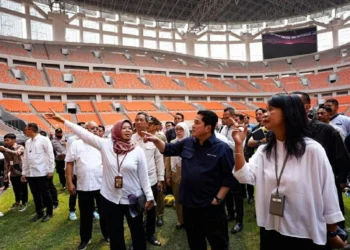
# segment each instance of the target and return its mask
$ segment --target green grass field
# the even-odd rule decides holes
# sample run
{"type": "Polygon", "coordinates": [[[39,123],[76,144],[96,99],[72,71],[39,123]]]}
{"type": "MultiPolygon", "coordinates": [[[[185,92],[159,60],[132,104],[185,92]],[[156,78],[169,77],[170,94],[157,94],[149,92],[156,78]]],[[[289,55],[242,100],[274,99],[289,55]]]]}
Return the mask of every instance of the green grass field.
{"type": "MultiPolygon", "coordinates": [[[[68,221],[68,192],[59,192],[59,199],[60,203],[58,208],[54,210],[54,216],[50,221],[43,223],[40,221],[33,223],[27,221],[35,215],[34,204],[30,193],[29,200],[29,206],[25,212],[8,211],[14,201],[14,196],[12,188],[0,196],[0,210],[6,215],[0,218],[0,250],[16,250],[69,249],[76,249],[80,242],[79,231],[79,221],[68,221]]],[[[165,208],[164,224],[161,228],[157,228],[156,235],[162,244],[161,248],[148,245],[148,249],[153,250],[157,249],[170,250],[183,250],[188,249],[186,236],[184,230],[179,231],[175,229],[176,219],[176,214],[174,208],[165,208]]],[[[248,205],[246,199],[245,201],[244,231],[235,235],[230,234],[230,249],[243,250],[252,250],[259,249],[259,240],[258,229],[254,217],[254,206],[248,205]]],[[[109,245],[103,241],[100,231],[98,221],[94,221],[94,226],[93,237],[88,249],[101,249],[105,250],[109,249],[109,245]]],[[[125,235],[127,246],[131,245],[131,239],[127,225],[125,222],[125,235]]],[[[350,198],[345,198],[346,206],[349,207],[350,203],[350,198]]],[[[230,230],[235,222],[229,222],[229,228],[230,230]]],[[[55,183],[57,183],[57,175],[55,175],[55,183]]],[[[347,210],[348,216],[350,212],[347,210]]],[[[349,222],[349,215],[347,219],[349,222]]]]}

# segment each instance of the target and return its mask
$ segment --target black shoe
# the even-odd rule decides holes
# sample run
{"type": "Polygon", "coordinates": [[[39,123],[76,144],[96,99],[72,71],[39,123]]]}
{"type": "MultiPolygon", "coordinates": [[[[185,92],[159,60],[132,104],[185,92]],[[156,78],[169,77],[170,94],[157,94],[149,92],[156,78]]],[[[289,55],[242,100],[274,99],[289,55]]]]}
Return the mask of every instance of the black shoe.
{"type": "Polygon", "coordinates": [[[227,217],[227,221],[234,221],[235,220],[235,216],[232,215],[228,215],[227,217]]]}
{"type": "Polygon", "coordinates": [[[42,219],[42,220],[40,221],[45,222],[51,219],[52,217],[52,215],[46,214],[42,219]]]}
{"type": "Polygon", "coordinates": [[[35,222],[40,219],[44,217],[44,215],[42,214],[37,214],[29,221],[31,222],[35,222]]]}
{"type": "Polygon", "coordinates": [[[58,202],[57,204],[53,204],[53,209],[56,209],[58,206],[58,202]]]}
{"type": "Polygon", "coordinates": [[[156,225],[159,227],[163,225],[163,217],[161,216],[159,217],[158,218],[156,222],[156,225]]]}
{"type": "Polygon", "coordinates": [[[110,243],[110,238],[106,237],[104,239],[105,242],[110,243]]]}
{"type": "Polygon", "coordinates": [[[81,241],[80,245],[78,246],[78,250],[84,250],[88,247],[86,246],[92,241],[90,240],[88,241],[81,241]]]}
{"type": "Polygon", "coordinates": [[[248,204],[254,204],[255,200],[254,201],[254,197],[249,197],[248,200],[248,204]]]}
{"type": "Polygon", "coordinates": [[[234,234],[235,234],[242,231],[243,229],[243,224],[238,222],[238,224],[237,222],[233,228],[232,227],[231,233],[234,234]]]}
{"type": "Polygon", "coordinates": [[[155,246],[161,246],[161,243],[153,236],[147,239],[149,243],[155,246]]]}

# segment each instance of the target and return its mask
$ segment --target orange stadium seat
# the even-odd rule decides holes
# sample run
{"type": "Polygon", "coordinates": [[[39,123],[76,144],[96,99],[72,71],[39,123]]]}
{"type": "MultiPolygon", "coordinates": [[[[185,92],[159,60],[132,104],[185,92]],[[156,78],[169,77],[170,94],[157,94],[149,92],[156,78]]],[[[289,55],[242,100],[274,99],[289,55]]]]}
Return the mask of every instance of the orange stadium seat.
{"type": "Polygon", "coordinates": [[[96,108],[98,111],[99,112],[111,112],[112,110],[111,102],[94,102],[94,104],[96,108]]]}
{"type": "Polygon", "coordinates": [[[228,102],[229,105],[233,107],[237,110],[248,110],[252,108],[248,106],[244,103],[242,102],[228,102]]]}
{"type": "Polygon", "coordinates": [[[170,102],[166,101],[165,103],[163,100],[162,104],[170,111],[179,110],[188,110],[186,111],[196,110],[196,108],[190,104],[189,103],[181,102],[170,102]]]}
{"type": "Polygon", "coordinates": [[[97,123],[98,125],[102,125],[102,124],[99,118],[96,113],[92,113],[90,114],[76,114],[78,122],[86,122],[93,121],[97,123]]]}
{"type": "Polygon", "coordinates": [[[273,81],[273,79],[267,78],[265,80],[263,79],[251,79],[251,82],[254,82],[260,86],[264,92],[279,92],[283,90],[277,86],[273,81]]]}
{"type": "MultiPolygon", "coordinates": [[[[190,112],[184,111],[186,112],[181,112],[184,116],[184,120],[187,121],[192,121],[196,118],[197,114],[198,111],[194,111],[190,112]]],[[[175,116],[175,114],[178,112],[172,112],[172,115],[175,116]]]]}
{"type": "Polygon", "coordinates": [[[61,45],[47,44],[46,43],[47,52],[50,60],[65,61],[66,61],[66,56],[62,54],[61,50],[63,49],[61,48],[65,48],[65,47],[61,45]]]}
{"type": "Polygon", "coordinates": [[[338,85],[349,85],[350,83],[350,70],[348,67],[347,69],[343,69],[338,72],[335,73],[338,75],[339,79],[337,80],[335,84],[338,85]]]}
{"type": "Polygon", "coordinates": [[[109,86],[104,82],[102,72],[94,72],[80,71],[72,70],[71,72],[75,79],[72,84],[73,87],[92,88],[105,88],[109,86]]]}
{"type": "Polygon", "coordinates": [[[43,120],[36,115],[34,114],[14,114],[14,115],[23,120],[27,122],[28,123],[36,123],[41,130],[49,131],[51,130],[43,121],[43,120]]]}
{"type": "Polygon", "coordinates": [[[222,110],[226,108],[227,107],[222,104],[218,102],[194,102],[197,103],[202,106],[206,109],[211,110],[222,110]]]}
{"type": "Polygon", "coordinates": [[[50,108],[51,108],[56,112],[62,113],[65,112],[65,106],[64,108],[65,103],[61,102],[54,102],[36,101],[31,101],[31,105],[34,107],[37,112],[44,113],[50,112],[50,108]]]}
{"type": "Polygon", "coordinates": [[[42,76],[40,71],[35,67],[17,66],[16,67],[16,68],[21,70],[26,76],[25,82],[27,85],[40,86],[45,86],[45,84],[42,76]]]}
{"type": "Polygon", "coordinates": [[[44,44],[32,44],[33,51],[32,49],[31,54],[33,58],[48,60],[49,58],[44,44]]]}
{"type": "Polygon", "coordinates": [[[146,74],[145,76],[151,83],[153,89],[157,89],[176,90],[185,90],[185,88],[178,85],[174,82],[169,77],[162,75],[156,75],[146,74]]]}
{"type": "Polygon", "coordinates": [[[87,47],[88,46],[68,46],[67,48],[69,49],[70,53],[68,56],[68,60],[72,62],[94,63],[101,63],[101,60],[93,55],[93,52],[91,52],[95,49],[91,46],[87,47]]]}
{"type": "MultiPolygon", "coordinates": [[[[255,92],[260,92],[262,91],[258,89],[251,85],[248,81],[249,80],[241,79],[235,79],[237,80],[232,80],[228,82],[236,82],[236,86],[239,87],[237,86],[241,86],[246,89],[242,92],[248,92],[246,91],[255,92]]],[[[239,90],[241,90],[241,88],[236,88],[239,90]]]]}
{"type": "Polygon", "coordinates": [[[110,72],[107,72],[106,75],[110,76],[114,80],[114,84],[113,86],[114,88],[123,89],[150,89],[150,87],[144,84],[139,80],[137,75],[136,74],[128,73],[122,73],[118,74],[110,72]]]}
{"type": "Polygon", "coordinates": [[[148,102],[144,101],[146,102],[120,102],[120,104],[122,104],[127,111],[156,111],[157,109],[153,104],[152,102],[148,102]]]}
{"type": "Polygon", "coordinates": [[[223,82],[222,80],[213,78],[207,78],[207,80],[205,81],[207,81],[214,86],[214,87],[217,91],[230,92],[234,91],[234,89],[224,83],[223,82]]]}
{"type": "Polygon", "coordinates": [[[291,76],[289,77],[283,77],[280,79],[279,79],[283,84],[284,89],[289,92],[298,90],[302,90],[307,89],[307,86],[302,85],[300,78],[301,77],[291,76]]]}
{"type": "Polygon", "coordinates": [[[31,111],[27,104],[19,100],[6,99],[4,100],[0,100],[0,105],[1,105],[7,110],[11,112],[19,112],[30,113],[31,111]]]}
{"type": "Polygon", "coordinates": [[[75,101],[75,102],[79,107],[81,112],[95,112],[94,107],[92,105],[91,101],[75,101]]]}
{"type": "Polygon", "coordinates": [[[309,86],[308,84],[309,89],[327,88],[331,87],[330,83],[328,80],[328,78],[331,73],[332,72],[320,72],[316,75],[312,74],[308,74],[303,77],[307,78],[310,82],[309,86]]]}
{"type": "Polygon", "coordinates": [[[328,97],[325,99],[329,99],[333,98],[336,99],[339,103],[339,105],[350,104],[350,96],[337,96],[333,97],[328,97]]]}
{"type": "Polygon", "coordinates": [[[48,74],[48,77],[52,87],[67,87],[68,85],[67,83],[63,81],[63,76],[64,72],[62,72],[56,69],[46,69],[48,74]]]}
{"type": "Polygon", "coordinates": [[[173,76],[174,79],[177,79],[183,82],[188,90],[201,91],[215,91],[214,89],[210,88],[204,84],[200,82],[197,78],[191,77],[187,78],[183,76],[173,76]]]}
{"type": "Polygon", "coordinates": [[[103,120],[105,125],[114,125],[117,121],[122,120],[127,118],[122,114],[120,113],[102,113],[100,114],[103,120]]]}
{"type": "Polygon", "coordinates": [[[1,54],[5,54],[19,56],[24,57],[28,56],[27,53],[27,52],[24,48],[22,43],[18,43],[10,42],[0,41],[0,52],[1,54]]]}
{"type": "Polygon", "coordinates": [[[252,102],[252,104],[260,108],[266,109],[267,103],[263,102],[252,102]]]}
{"type": "Polygon", "coordinates": [[[7,65],[0,63],[0,83],[13,84],[20,84],[20,81],[18,80],[14,77],[13,76],[9,70],[9,67],[7,65]]]}

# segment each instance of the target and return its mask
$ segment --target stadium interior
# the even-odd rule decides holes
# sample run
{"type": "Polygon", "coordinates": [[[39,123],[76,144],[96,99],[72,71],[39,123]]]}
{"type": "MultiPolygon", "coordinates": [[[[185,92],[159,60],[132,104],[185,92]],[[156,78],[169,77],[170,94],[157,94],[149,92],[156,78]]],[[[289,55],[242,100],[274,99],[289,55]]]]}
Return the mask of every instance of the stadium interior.
{"type": "MultiPolygon", "coordinates": [[[[171,13],[167,5],[162,12],[147,15],[146,10],[156,10],[141,3],[135,10],[132,4],[124,9],[116,3],[113,11],[105,12],[108,8],[93,2],[85,3],[72,2],[63,4],[59,2],[49,5],[45,1],[37,2],[27,1],[23,2],[3,0],[1,4],[0,79],[0,96],[1,112],[0,135],[14,131],[20,133],[26,122],[36,122],[43,130],[52,131],[60,125],[43,117],[43,113],[48,112],[50,107],[74,122],[93,120],[108,127],[123,118],[133,119],[137,111],[146,111],[164,121],[172,120],[175,112],[184,112],[186,121],[190,123],[199,109],[213,109],[220,117],[224,107],[233,107],[241,113],[249,115],[254,123],[254,109],[265,106],[265,101],[274,93],[301,90],[311,94],[313,107],[328,98],[336,96],[340,103],[340,112],[349,115],[350,93],[350,9],[347,5],[319,10],[317,5],[306,15],[292,13],[274,14],[277,20],[258,22],[266,19],[266,13],[261,11],[254,17],[247,15],[240,17],[247,24],[229,24],[229,14],[235,15],[234,8],[225,11],[225,15],[220,15],[220,9],[206,18],[198,19],[203,13],[189,5],[177,19],[163,20],[167,12],[171,18],[181,5],[175,5],[171,13]],[[317,53],[264,60],[262,45],[262,34],[270,32],[297,29],[312,26],[317,27],[317,53]]],[[[248,8],[243,1],[232,5],[248,8]]],[[[229,1],[220,1],[221,7],[229,1]]]]}

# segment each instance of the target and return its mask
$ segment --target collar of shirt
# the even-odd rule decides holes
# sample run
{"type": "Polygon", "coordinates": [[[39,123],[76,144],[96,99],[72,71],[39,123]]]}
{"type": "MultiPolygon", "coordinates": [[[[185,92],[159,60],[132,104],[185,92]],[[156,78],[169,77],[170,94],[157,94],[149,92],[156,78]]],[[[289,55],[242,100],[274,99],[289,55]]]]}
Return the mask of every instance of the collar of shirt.
{"type": "MultiPolygon", "coordinates": [[[[216,139],[215,133],[213,134],[209,137],[203,142],[203,146],[208,145],[212,145],[216,139]]],[[[197,144],[199,144],[199,140],[197,138],[193,137],[194,142],[197,144]]]]}

